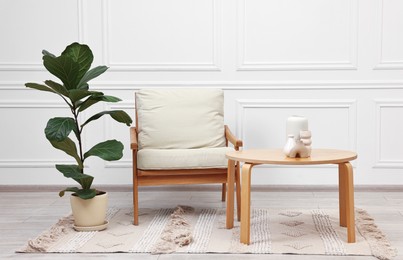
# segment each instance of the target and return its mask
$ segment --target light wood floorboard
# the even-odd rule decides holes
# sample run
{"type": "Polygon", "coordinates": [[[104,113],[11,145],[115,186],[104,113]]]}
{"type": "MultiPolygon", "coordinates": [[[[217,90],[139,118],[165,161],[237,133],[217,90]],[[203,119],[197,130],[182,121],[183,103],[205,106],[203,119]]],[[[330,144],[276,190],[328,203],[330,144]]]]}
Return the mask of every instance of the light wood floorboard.
{"type": "MultiPolygon", "coordinates": [[[[176,260],[180,259],[187,260],[211,259],[226,260],[248,259],[311,260],[328,259],[351,260],[376,259],[371,257],[345,256],[347,257],[300,255],[262,255],[244,254],[240,255],[232,254],[197,254],[193,255],[185,254],[156,255],[142,254],[21,254],[13,253],[18,249],[23,247],[28,239],[33,238],[53,224],[61,217],[70,213],[69,196],[59,198],[57,192],[0,192],[0,259],[7,258],[30,259],[71,259],[82,258],[164,260],[176,260]]],[[[403,192],[367,191],[359,191],[355,193],[355,206],[367,210],[374,218],[378,225],[399,252],[395,260],[403,260],[403,192]]],[[[259,190],[255,192],[251,192],[252,207],[311,208],[338,208],[338,193],[334,191],[297,191],[293,192],[276,190],[271,192],[267,192],[259,190]]],[[[178,205],[189,205],[195,207],[225,207],[225,203],[220,201],[221,195],[220,191],[188,191],[184,190],[180,191],[171,190],[165,191],[151,191],[140,191],[139,201],[140,207],[174,207],[178,205]]],[[[132,207],[131,192],[122,192],[114,191],[109,193],[109,205],[115,207],[132,207]]]]}

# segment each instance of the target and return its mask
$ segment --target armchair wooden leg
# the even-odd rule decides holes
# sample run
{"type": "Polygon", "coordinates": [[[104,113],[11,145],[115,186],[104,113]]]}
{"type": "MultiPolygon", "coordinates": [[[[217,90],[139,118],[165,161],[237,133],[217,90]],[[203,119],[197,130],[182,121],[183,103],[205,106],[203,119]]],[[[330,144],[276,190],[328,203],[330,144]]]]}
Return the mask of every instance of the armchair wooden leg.
{"type": "Polygon", "coordinates": [[[138,225],[138,214],[139,216],[138,209],[138,186],[137,167],[137,163],[136,165],[137,159],[137,154],[134,150],[132,155],[133,157],[133,223],[134,225],[138,225]]]}
{"type": "Polygon", "coordinates": [[[225,202],[226,200],[226,183],[223,183],[222,186],[222,202],[225,202]]]}
{"type": "Polygon", "coordinates": [[[139,216],[138,209],[138,190],[137,179],[133,185],[133,223],[134,225],[138,225],[139,224],[138,219],[138,214],[139,216]]]}

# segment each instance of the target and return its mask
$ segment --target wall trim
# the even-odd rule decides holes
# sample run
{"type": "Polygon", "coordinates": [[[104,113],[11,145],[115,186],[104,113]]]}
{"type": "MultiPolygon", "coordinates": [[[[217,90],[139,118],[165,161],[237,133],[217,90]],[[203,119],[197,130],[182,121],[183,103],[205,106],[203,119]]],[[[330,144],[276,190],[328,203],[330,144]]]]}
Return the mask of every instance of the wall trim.
{"type": "Polygon", "coordinates": [[[15,159],[13,160],[0,160],[0,168],[55,168],[56,163],[57,164],[74,164],[77,162],[70,160],[45,160],[41,159],[37,160],[23,159],[15,159]]]}
{"type": "MultiPolygon", "coordinates": [[[[143,88],[170,88],[174,87],[178,88],[195,87],[218,88],[226,90],[334,90],[377,89],[381,90],[390,89],[403,89],[403,81],[384,80],[364,81],[333,81],[327,80],[325,81],[109,81],[111,82],[105,81],[89,82],[93,89],[106,90],[137,90],[143,88]]],[[[4,81],[0,83],[0,90],[13,90],[17,91],[26,90],[32,91],[24,86],[25,82],[15,81],[4,81]]]]}
{"type": "MultiPolygon", "coordinates": [[[[269,193],[274,192],[283,192],[285,193],[290,192],[338,192],[338,185],[252,185],[252,190],[255,192],[265,192],[269,193]]],[[[159,186],[139,187],[139,191],[144,192],[167,192],[171,191],[176,192],[187,192],[191,191],[198,192],[217,192],[217,195],[221,194],[221,185],[203,184],[205,185],[181,185],[159,186]]],[[[56,192],[55,197],[56,199],[58,193],[63,185],[0,185],[0,192],[56,192]]],[[[357,192],[401,192],[403,189],[403,185],[355,185],[354,190],[357,192]]],[[[97,185],[97,189],[112,192],[132,192],[132,184],[126,185],[97,185]]],[[[335,198],[339,195],[336,193],[335,198]]]]}
{"type": "Polygon", "coordinates": [[[64,102],[62,101],[58,102],[54,101],[42,100],[33,101],[29,100],[23,100],[5,101],[1,101],[0,99],[0,108],[67,108],[64,102]]]}
{"type": "Polygon", "coordinates": [[[84,1],[82,0],[77,0],[77,4],[78,20],[78,42],[82,43],[85,42],[85,31],[84,24],[85,26],[84,19],[85,19],[84,12],[84,1]]]}
{"type": "Polygon", "coordinates": [[[332,90],[355,89],[403,89],[403,81],[390,81],[386,80],[384,81],[125,81],[103,82],[95,82],[91,84],[97,88],[103,90],[137,90],[143,88],[166,88],[170,88],[174,87],[178,88],[195,87],[218,88],[226,90],[332,90]]]}

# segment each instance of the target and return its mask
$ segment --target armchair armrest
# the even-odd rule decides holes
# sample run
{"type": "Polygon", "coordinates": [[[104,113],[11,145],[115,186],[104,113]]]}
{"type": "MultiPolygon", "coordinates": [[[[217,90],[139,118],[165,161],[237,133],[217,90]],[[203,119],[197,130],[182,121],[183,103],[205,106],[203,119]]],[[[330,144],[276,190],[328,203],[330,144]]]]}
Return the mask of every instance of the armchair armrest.
{"type": "Polygon", "coordinates": [[[228,126],[226,124],[225,126],[225,136],[227,140],[228,141],[232,144],[234,145],[235,150],[239,150],[240,149],[238,148],[243,146],[243,144],[242,140],[238,139],[237,138],[230,130],[228,126]]]}
{"type": "Polygon", "coordinates": [[[137,134],[136,127],[131,127],[130,130],[130,140],[131,146],[130,146],[132,150],[138,150],[138,145],[137,134]]]}

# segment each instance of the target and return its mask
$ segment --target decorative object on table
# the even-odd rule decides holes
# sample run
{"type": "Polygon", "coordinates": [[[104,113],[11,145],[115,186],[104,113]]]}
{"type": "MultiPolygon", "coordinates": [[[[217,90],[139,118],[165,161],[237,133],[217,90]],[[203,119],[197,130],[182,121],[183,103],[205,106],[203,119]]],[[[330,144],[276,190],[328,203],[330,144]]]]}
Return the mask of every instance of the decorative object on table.
{"type": "Polygon", "coordinates": [[[311,143],[312,145],[311,136],[311,131],[307,130],[301,130],[300,133],[300,139],[305,146],[310,150],[311,150],[311,143]]]}
{"type": "Polygon", "coordinates": [[[225,228],[225,208],[193,208],[186,206],[179,206],[175,208],[143,208],[141,218],[142,225],[137,226],[131,225],[133,213],[131,208],[118,209],[110,208],[108,214],[108,219],[111,224],[107,232],[89,232],[83,235],[74,231],[72,227],[73,223],[71,216],[62,218],[53,226],[34,239],[28,241],[27,245],[18,252],[63,253],[140,253],[163,254],[167,253],[180,254],[220,253],[241,254],[268,254],[325,255],[329,256],[342,255],[357,255],[374,256],[384,260],[389,259],[396,255],[396,251],[376,225],[372,217],[365,210],[356,209],[357,243],[349,244],[341,234],[346,233],[346,229],[339,226],[337,221],[339,213],[337,209],[259,208],[252,208],[251,230],[252,236],[250,245],[241,244],[239,240],[239,222],[235,223],[234,229],[229,230],[225,228]]]}
{"type": "Polygon", "coordinates": [[[287,118],[286,127],[287,140],[286,144],[283,149],[286,156],[293,158],[297,157],[302,158],[306,158],[310,156],[311,152],[311,143],[312,145],[311,137],[311,133],[308,129],[308,119],[302,116],[293,115],[287,118]]]}
{"type": "Polygon", "coordinates": [[[286,123],[286,134],[288,138],[288,135],[292,134],[296,140],[300,139],[300,131],[307,131],[308,129],[308,119],[302,116],[293,115],[293,116],[288,117],[286,123]]]}
{"type": "Polygon", "coordinates": [[[310,146],[309,145],[309,150],[302,141],[302,139],[295,140],[293,135],[291,133],[289,136],[288,134],[288,139],[286,144],[283,150],[286,156],[292,158],[298,157],[302,158],[306,158],[310,156],[311,149],[310,151],[310,146]]]}
{"type": "Polygon", "coordinates": [[[67,178],[71,178],[80,184],[81,188],[69,187],[59,192],[59,196],[63,196],[66,191],[72,192],[71,203],[75,224],[77,230],[98,230],[106,228],[107,192],[97,190],[91,187],[94,177],[84,173],[84,161],[91,156],[96,156],[108,161],[120,160],[123,155],[123,144],[116,140],[110,140],[99,143],[84,153],[83,148],[83,128],[90,122],[98,119],[104,115],[109,115],[118,122],[131,126],[132,120],[129,115],[121,110],[102,111],[92,116],[83,123],[80,113],[98,102],[116,102],[121,101],[119,98],[105,95],[101,92],[89,90],[88,82],[105,72],[109,67],[101,66],[90,69],[93,59],[92,51],[86,44],[73,43],[64,50],[60,56],[56,56],[45,50],[43,52],[43,64],[49,72],[61,80],[62,84],[49,80],[44,81],[45,84],[25,83],[26,87],[56,94],[62,98],[71,112],[73,117],[56,117],[49,120],[45,129],[45,134],[52,146],[66,153],[75,159],[76,163],[67,165],[57,164],[55,168],[67,178]],[[76,142],[69,138],[72,132],[75,136],[76,142]]]}

